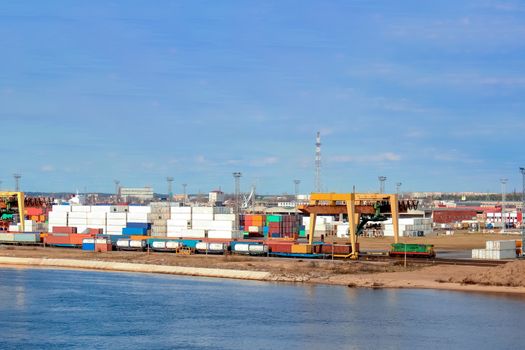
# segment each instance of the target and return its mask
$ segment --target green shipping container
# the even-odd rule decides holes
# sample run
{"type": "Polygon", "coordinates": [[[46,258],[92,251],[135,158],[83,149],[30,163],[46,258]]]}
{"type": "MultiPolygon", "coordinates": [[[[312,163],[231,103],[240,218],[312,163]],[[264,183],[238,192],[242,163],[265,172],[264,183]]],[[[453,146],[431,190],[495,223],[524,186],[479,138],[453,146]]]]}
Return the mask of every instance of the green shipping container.
{"type": "Polygon", "coordinates": [[[267,215],[267,223],[276,222],[281,222],[282,220],[282,216],[276,215],[267,215]]]}

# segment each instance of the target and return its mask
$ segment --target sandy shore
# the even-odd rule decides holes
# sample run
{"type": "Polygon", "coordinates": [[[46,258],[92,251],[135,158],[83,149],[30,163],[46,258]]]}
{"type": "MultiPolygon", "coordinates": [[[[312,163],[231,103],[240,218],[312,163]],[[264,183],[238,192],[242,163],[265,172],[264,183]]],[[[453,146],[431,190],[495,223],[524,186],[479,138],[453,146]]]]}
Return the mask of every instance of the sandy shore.
{"type": "Polygon", "coordinates": [[[407,269],[395,263],[388,263],[344,261],[323,261],[242,257],[230,256],[178,256],[167,254],[154,254],[127,252],[123,253],[93,253],[67,249],[54,249],[51,255],[49,249],[29,248],[16,248],[7,250],[0,250],[0,265],[7,267],[39,267],[152,273],[267,281],[318,284],[341,285],[357,288],[410,288],[448,290],[471,292],[509,293],[525,295],[525,286],[507,286],[472,284],[466,284],[461,282],[472,276],[487,274],[495,268],[487,267],[440,265],[431,267],[411,266],[407,269]]]}

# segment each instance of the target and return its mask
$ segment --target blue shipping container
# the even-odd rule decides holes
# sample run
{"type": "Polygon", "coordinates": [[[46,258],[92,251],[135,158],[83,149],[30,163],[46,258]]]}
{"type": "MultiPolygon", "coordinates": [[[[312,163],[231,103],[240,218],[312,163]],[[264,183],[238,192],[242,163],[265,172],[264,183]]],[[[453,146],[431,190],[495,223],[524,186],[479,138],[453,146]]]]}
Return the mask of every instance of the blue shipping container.
{"type": "Polygon", "coordinates": [[[122,229],[122,233],[126,235],[147,235],[148,229],[146,228],[127,227],[126,227],[122,229]]]}
{"type": "Polygon", "coordinates": [[[128,222],[126,225],[127,228],[141,228],[150,229],[151,227],[151,223],[142,223],[128,222]]]}
{"type": "Polygon", "coordinates": [[[82,250],[93,251],[95,250],[95,244],[93,243],[83,243],[82,246],[82,250]]]}

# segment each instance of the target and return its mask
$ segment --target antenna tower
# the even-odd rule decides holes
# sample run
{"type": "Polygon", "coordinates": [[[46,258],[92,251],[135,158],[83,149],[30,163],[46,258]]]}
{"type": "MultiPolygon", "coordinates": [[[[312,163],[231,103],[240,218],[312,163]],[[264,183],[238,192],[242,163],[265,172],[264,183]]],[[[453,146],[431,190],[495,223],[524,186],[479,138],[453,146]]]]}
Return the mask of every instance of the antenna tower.
{"type": "Polygon", "coordinates": [[[318,131],[317,133],[316,140],[315,167],[315,191],[319,193],[320,191],[321,193],[321,143],[320,132],[318,131]]]}

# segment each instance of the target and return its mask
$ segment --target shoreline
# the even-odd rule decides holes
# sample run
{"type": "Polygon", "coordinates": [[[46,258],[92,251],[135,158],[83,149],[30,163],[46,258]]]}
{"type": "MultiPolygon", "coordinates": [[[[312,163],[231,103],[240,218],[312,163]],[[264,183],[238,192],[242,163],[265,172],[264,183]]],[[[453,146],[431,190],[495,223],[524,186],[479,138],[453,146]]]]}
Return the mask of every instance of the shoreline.
{"type": "Polygon", "coordinates": [[[45,258],[13,257],[0,256],[0,266],[7,268],[17,268],[22,267],[33,268],[37,267],[100,271],[165,274],[187,276],[221,278],[269,282],[278,282],[346,286],[350,288],[377,289],[427,289],[449,291],[514,294],[525,296],[525,287],[494,286],[475,284],[465,284],[450,282],[438,282],[438,280],[415,278],[427,272],[432,275],[433,270],[439,269],[438,265],[417,271],[340,275],[334,275],[323,278],[318,277],[299,279],[295,276],[290,276],[264,271],[225,269],[227,268],[212,268],[176,266],[92,260],[45,258]]]}

